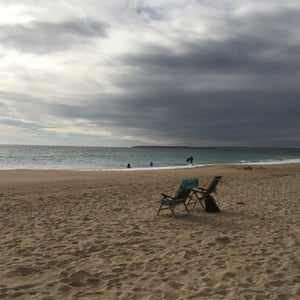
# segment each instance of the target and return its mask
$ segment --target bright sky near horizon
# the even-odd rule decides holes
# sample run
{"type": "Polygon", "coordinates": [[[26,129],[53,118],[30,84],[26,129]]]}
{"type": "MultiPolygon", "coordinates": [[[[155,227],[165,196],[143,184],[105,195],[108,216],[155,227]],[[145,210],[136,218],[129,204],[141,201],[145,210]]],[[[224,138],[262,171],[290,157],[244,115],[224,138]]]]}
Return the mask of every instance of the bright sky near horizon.
{"type": "Polygon", "coordinates": [[[64,1],[28,0],[24,1],[1,0],[0,8],[0,144],[27,144],[109,146],[156,145],[223,146],[300,147],[300,1],[282,0],[117,0],[113,1],[83,0],[64,1]]]}

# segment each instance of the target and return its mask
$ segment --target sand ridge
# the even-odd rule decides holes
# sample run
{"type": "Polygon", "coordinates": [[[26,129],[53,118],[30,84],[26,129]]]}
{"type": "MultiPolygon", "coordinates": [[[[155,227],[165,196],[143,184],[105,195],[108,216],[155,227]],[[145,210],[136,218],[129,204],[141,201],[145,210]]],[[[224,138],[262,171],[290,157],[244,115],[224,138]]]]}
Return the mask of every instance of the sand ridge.
{"type": "Polygon", "coordinates": [[[291,165],[255,166],[248,168],[244,166],[221,165],[187,170],[116,172],[27,171],[0,171],[0,229],[1,234],[0,259],[0,299],[198,299],[300,299],[300,249],[300,164],[291,165]],[[173,194],[183,178],[198,177],[201,186],[207,186],[214,175],[222,175],[216,199],[222,211],[220,214],[208,214],[198,205],[187,218],[180,209],[175,219],[166,211],[162,211],[160,216],[156,216],[161,192],[173,194]]]}

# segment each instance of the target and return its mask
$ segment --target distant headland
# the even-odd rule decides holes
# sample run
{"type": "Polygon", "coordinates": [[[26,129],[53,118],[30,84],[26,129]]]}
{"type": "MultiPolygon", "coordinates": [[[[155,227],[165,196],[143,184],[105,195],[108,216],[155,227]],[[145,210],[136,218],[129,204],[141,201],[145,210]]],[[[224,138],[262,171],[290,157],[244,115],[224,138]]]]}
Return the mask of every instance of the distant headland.
{"type": "Polygon", "coordinates": [[[300,151],[300,148],[294,148],[274,147],[270,147],[240,146],[175,146],[155,145],[138,145],[130,147],[133,148],[139,148],[143,149],[143,148],[147,149],[148,148],[153,149],[157,148],[158,149],[201,149],[206,150],[204,149],[211,150],[215,149],[218,150],[268,150],[283,150],[296,151],[300,151]]]}

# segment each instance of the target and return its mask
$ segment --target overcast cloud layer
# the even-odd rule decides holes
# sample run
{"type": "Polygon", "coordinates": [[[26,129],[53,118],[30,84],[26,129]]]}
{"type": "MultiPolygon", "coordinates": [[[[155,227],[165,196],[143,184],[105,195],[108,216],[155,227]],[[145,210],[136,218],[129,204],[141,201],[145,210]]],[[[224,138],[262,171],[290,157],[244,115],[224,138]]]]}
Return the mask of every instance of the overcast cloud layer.
{"type": "Polygon", "coordinates": [[[158,145],[300,147],[300,1],[186,0],[172,0],[64,1],[7,1],[0,2],[0,143],[114,146],[128,146],[140,144],[158,145]]]}

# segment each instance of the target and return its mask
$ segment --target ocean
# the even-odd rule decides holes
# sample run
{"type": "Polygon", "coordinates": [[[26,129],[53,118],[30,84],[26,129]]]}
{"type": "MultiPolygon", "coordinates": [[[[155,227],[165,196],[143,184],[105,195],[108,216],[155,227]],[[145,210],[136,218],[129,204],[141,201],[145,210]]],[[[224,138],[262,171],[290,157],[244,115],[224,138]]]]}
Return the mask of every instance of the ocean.
{"type": "Polygon", "coordinates": [[[0,145],[0,170],[25,169],[50,170],[90,170],[94,171],[103,170],[139,170],[189,168],[214,164],[228,163],[243,164],[265,164],[296,163],[300,163],[300,149],[272,149],[250,148],[226,148],[222,147],[210,148],[176,147],[135,147],[129,148],[107,147],[86,147],[64,146],[42,146],[20,145],[0,145]],[[193,164],[186,163],[186,159],[193,155],[193,164]],[[126,169],[129,162],[132,169],[126,169]],[[150,162],[154,164],[150,168],[150,162]]]}

